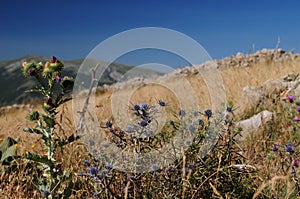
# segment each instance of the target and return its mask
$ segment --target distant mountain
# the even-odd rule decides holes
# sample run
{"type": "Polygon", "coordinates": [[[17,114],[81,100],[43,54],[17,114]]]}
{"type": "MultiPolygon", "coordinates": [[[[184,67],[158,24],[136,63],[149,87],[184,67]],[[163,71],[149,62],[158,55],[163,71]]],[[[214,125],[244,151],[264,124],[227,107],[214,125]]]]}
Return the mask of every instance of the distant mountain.
{"type": "MultiPolygon", "coordinates": [[[[37,96],[32,93],[26,93],[25,91],[30,89],[34,87],[35,85],[34,79],[29,79],[23,76],[21,69],[22,63],[25,61],[29,62],[31,61],[44,63],[49,60],[49,57],[38,55],[26,55],[28,56],[21,57],[17,59],[11,60],[0,61],[0,106],[10,105],[16,103],[28,102],[37,96]]],[[[115,83],[120,80],[125,73],[131,70],[134,66],[130,66],[116,63],[112,63],[104,72],[102,76],[98,85],[109,84],[115,83]]],[[[67,75],[75,78],[78,70],[80,66],[83,62],[91,68],[95,66],[98,63],[102,64],[106,62],[92,59],[77,59],[75,60],[68,60],[70,61],[63,60],[65,65],[62,75],[67,75]]],[[[150,73],[156,76],[161,74],[147,69],[139,69],[142,71],[141,75],[147,71],[147,75],[150,73]]],[[[88,78],[90,78],[90,72],[91,71],[87,70],[84,75],[88,78]]]]}

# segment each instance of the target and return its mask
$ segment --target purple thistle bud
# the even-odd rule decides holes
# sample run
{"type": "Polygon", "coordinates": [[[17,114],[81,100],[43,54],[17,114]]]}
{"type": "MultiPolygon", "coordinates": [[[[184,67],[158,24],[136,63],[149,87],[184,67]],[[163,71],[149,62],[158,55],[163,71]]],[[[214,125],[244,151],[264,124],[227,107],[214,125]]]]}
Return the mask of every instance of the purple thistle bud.
{"type": "Polygon", "coordinates": [[[293,121],[300,121],[300,118],[299,117],[295,117],[294,116],[293,121]]]}
{"type": "Polygon", "coordinates": [[[294,96],[290,95],[286,98],[288,99],[290,103],[293,103],[294,101],[294,96]]]}
{"type": "Polygon", "coordinates": [[[295,167],[299,167],[299,160],[294,160],[293,165],[295,167]]]}
{"type": "Polygon", "coordinates": [[[185,116],[186,112],[182,109],[180,111],[179,109],[178,115],[181,116],[185,116]]]}
{"type": "Polygon", "coordinates": [[[62,80],[62,78],[58,76],[55,78],[56,83],[60,83],[62,80]]]}
{"type": "Polygon", "coordinates": [[[29,75],[32,76],[34,75],[34,70],[30,68],[28,71],[29,75]]]}
{"type": "Polygon", "coordinates": [[[286,152],[293,153],[294,151],[294,145],[290,142],[289,141],[286,145],[286,152]]]}
{"type": "Polygon", "coordinates": [[[47,97],[45,101],[46,104],[49,105],[53,105],[52,98],[51,97],[47,97]]]}
{"type": "Polygon", "coordinates": [[[145,120],[141,120],[143,121],[140,121],[139,125],[142,127],[146,127],[148,124],[149,123],[145,120]]]}

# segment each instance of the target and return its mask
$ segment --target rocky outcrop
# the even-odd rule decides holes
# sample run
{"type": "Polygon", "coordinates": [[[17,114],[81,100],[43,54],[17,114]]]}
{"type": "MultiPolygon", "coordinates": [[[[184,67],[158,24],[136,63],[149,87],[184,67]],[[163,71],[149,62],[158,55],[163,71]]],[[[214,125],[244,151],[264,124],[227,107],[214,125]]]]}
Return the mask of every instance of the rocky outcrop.
{"type": "Polygon", "coordinates": [[[238,112],[243,113],[244,111],[256,108],[261,105],[267,105],[271,103],[276,103],[286,101],[288,95],[294,95],[296,101],[300,101],[300,78],[295,74],[289,74],[281,78],[266,81],[261,87],[244,87],[238,104],[240,107],[238,112]]]}
{"type": "Polygon", "coordinates": [[[240,127],[242,128],[242,132],[240,136],[237,137],[238,140],[241,141],[245,139],[251,133],[256,131],[262,126],[266,124],[267,122],[272,120],[274,116],[274,115],[272,112],[265,110],[247,119],[240,121],[235,124],[235,127],[240,127]]]}

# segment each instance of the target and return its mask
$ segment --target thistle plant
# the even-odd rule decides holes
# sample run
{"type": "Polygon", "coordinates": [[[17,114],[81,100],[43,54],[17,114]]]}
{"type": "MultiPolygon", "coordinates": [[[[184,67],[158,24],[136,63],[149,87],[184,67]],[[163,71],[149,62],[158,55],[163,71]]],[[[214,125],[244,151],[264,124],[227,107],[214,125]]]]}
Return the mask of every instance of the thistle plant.
{"type": "Polygon", "coordinates": [[[74,79],[67,76],[61,76],[64,63],[53,56],[52,56],[50,60],[44,64],[40,62],[39,63],[29,62],[24,62],[22,68],[23,74],[29,78],[33,78],[38,82],[35,88],[28,91],[29,92],[33,92],[41,94],[43,101],[42,107],[44,111],[43,113],[36,110],[31,111],[28,116],[28,120],[35,122],[36,126],[32,128],[24,128],[25,132],[39,135],[42,140],[46,154],[26,153],[25,158],[40,165],[43,175],[38,181],[37,187],[41,192],[42,197],[46,197],[50,198],[56,195],[58,187],[64,176],[63,171],[59,170],[59,166],[56,162],[55,155],[58,148],[63,149],[64,146],[73,142],[80,138],[74,134],[66,138],[60,138],[56,128],[56,116],[58,113],[58,108],[64,103],[71,99],[70,95],[69,95],[73,87],[74,79]]]}

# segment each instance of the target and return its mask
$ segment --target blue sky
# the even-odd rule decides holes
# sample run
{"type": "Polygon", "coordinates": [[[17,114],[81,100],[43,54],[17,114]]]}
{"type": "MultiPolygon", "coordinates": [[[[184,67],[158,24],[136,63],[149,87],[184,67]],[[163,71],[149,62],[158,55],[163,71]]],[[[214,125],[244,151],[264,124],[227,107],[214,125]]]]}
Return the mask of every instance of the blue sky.
{"type": "MultiPolygon", "coordinates": [[[[200,1],[167,1],[157,0],[145,1],[141,0],[123,1],[106,1],[102,0],[82,1],[70,0],[60,1],[54,0],[50,1],[26,0],[3,0],[0,7],[0,60],[14,59],[29,54],[38,54],[48,56],[55,55],[63,60],[67,60],[86,57],[90,51],[102,41],[116,34],[129,29],[143,27],[160,27],[169,28],[184,33],[199,42],[207,51],[214,60],[229,56],[238,52],[248,53],[254,47],[255,51],[262,48],[275,48],[279,36],[281,40],[280,47],[286,50],[293,50],[300,53],[300,1],[279,1],[275,0],[265,1],[261,0],[243,1],[239,0],[218,1],[214,0],[200,1]]],[[[138,54],[117,60],[127,64],[134,65],[142,63],[143,57],[138,54]]],[[[156,53],[151,53],[154,58],[156,53]]]]}

